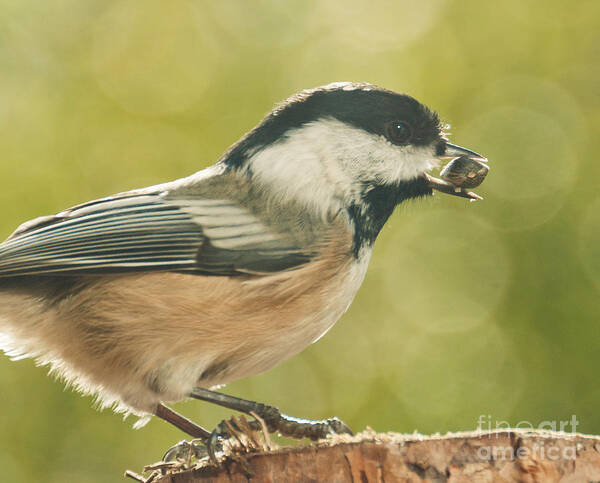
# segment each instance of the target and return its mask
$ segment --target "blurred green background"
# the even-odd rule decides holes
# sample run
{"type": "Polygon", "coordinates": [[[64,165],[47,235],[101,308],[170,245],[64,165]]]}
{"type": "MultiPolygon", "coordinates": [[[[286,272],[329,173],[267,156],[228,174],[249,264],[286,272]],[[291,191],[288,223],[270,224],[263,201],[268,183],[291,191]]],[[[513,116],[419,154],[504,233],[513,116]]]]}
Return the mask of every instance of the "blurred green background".
{"type": "MultiPolygon", "coordinates": [[[[367,81],[413,95],[436,110],[452,127],[452,141],[485,154],[490,159],[491,173],[478,192],[486,198],[482,203],[441,196],[400,206],[380,235],[366,280],[349,311],[327,336],[291,360],[266,374],[229,385],[226,392],[271,403],[296,416],[319,418],[337,415],[357,430],[441,432],[475,428],[481,416],[487,424],[568,420],[575,414],[582,432],[600,433],[598,368],[600,364],[600,211],[598,144],[600,113],[600,1],[565,2],[556,0],[491,2],[447,0],[371,2],[343,1],[50,1],[0,0],[0,206],[0,235],[7,236],[20,222],[98,197],[187,175],[208,165],[264,115],[273,104],[302,89],[339,80],[367,81]]],[[[155,419],[138,432],[131,429],[134,420],[92,409],[92,398],[81,398],[28,361],[12,362],[0,357],[0,467],[5,481],[95,482],[120,480],[124,468],[139,470],[185,435],[155,419]]],[[[176,404],[178,410],[209,428],[231,413],[198,402],[176,404]]]]}

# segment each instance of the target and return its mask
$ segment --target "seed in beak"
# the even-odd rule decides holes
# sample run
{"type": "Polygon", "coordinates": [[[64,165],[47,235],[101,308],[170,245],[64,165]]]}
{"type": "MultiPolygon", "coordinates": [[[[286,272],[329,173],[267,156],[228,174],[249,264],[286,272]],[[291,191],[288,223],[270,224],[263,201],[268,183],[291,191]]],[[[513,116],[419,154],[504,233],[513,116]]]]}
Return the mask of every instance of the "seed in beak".
{"type": "Polygon", "coordinates": [[[475,188],[481,184],[489,171],[489,167],[482,160],[469,156],[465,155],[454,159],[447,164],[440,173],[441,178],[451,183],[458,188],[475,188]]]}

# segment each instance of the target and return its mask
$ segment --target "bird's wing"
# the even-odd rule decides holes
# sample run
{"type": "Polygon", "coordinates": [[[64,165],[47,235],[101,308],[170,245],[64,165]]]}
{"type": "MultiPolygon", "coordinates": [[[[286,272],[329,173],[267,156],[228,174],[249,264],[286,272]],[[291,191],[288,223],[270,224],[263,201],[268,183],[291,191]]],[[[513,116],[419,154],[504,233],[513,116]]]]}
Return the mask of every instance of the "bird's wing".
{"type": "Polygon", "coordinates": [[[24,224],[8,239],[0,245],[0,277],[40,274],[71,275],[89,273],[113,273],[150,270],[184,271],[215,275],[230,275],[252,272],[265,273],[288,269],[307,262],[311,256],[289,237],[268,227],[248,210],[233,200],[198,198],[186,199],[168,198],[162,193],[142,194],[127,194],[83,204],[53,216],[43,217],[24,224]]]}

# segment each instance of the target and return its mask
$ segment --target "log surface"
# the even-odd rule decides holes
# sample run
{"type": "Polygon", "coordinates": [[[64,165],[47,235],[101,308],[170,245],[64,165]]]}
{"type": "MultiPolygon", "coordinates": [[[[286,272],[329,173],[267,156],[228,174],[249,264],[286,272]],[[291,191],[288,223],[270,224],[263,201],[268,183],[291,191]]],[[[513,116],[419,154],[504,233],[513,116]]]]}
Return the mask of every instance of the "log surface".
{"type": "Polygon", "coordinates": [[[236,459],[228,458],[218,466],[212,465],[180,471],[153,479],[153,483],[240,482],[285,482],[289,481],[338,482],[524,482],[600,482],[600,437],[579,434],[514,429],[489,432],[475,432],[453,433],[442,436],[405,435],[390,433],[382,434],[366,431],[354,437],[338,437],[308,446],[281,448],[267,452],[248,454],[236,459]]]}

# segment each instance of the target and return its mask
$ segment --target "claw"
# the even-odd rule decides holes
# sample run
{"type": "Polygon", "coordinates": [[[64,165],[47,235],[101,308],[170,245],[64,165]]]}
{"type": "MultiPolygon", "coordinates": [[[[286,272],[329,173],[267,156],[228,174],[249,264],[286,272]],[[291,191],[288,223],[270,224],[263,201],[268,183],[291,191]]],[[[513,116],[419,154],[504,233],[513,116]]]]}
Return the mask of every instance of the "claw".
{"type": "Polygon", "coordinates": [[[182,440],[167,450],[162,459],[163,462],[188,461],[194,458],[198,460],[207,457],[207,449],[201,441],[195,440],[190,441],[182,440]]]}
{"type": "Polygon", "coordinates": [[[333,434],[339,434],[337,435],[346,434],[353,436],[354,434],[350,427],[338,418],[334,417],[326,420],[326,421],[331,429],[333,434]]]}
{"type": "Polygon", "coordinates": [[[191,449],[191,443],[186,440],[182,440],[167,450],[163,457],[162,456],[162,461],[167,462],[175,461],[179,459],[188,459],[190,455],[191,449]]]}
{"type": "MultiPolygon", "coordinates": [[[[209,438],[206,443],[206,449],[209,457],[212,462],[216,464],[218,463],[217,452],[223,452],[223,447],[222,440],[224,439],[221,432],[217,429],[212,431],[212,432],[209,438]]],[[[221,426],[221,424],[218,425],[221,426]]]]}

